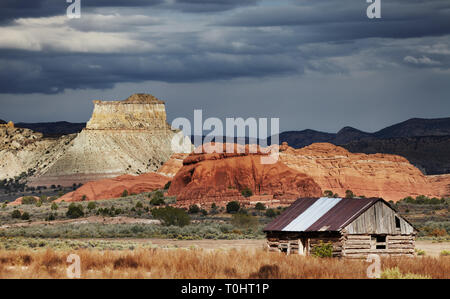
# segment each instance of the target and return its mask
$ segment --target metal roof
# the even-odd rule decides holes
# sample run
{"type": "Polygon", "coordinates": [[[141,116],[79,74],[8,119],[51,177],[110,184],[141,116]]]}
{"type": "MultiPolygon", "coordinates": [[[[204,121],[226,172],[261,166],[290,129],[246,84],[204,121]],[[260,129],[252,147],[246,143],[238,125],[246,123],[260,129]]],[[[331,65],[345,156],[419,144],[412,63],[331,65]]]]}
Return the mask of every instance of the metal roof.
{"type": "Polygon", "coordinates": [[[264,231],[310,232],[315,231],[338,231],[350,223],[354,220],[371,206],[379,201],[384,201],[379,198],[346,199],[338,198],[323,198],[305,198],[299,199],[288,208],[277,218],[265,227],[264,231]]]}

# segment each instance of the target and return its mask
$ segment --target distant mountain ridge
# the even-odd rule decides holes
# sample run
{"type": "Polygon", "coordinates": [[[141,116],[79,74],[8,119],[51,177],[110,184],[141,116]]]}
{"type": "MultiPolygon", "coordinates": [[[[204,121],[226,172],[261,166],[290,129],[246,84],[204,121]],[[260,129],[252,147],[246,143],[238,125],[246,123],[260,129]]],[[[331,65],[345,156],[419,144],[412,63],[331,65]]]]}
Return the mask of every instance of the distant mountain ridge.
{"type": "MultiPolygon", "coordinates": [[[[279,143],[286,142],[292,147],[301,148],[319,142],[326,142],[341,146],[354,153],[358,152],[367,154],[380,153],[397,154],[405,157],[425,174],[441,174],[450,173],[450,138],[450,117],[433,119],[413,118],[385,128],[373,133],[365,132],[352,127],[345,127],[336,133],[329,133],[308,129],[300,131],[287,131],[279,134],[279,143]]],[[[42,133],[46,136],[60,136],[79,132],[87,125],[83,123],[54,122],[47,123],[17,123],[17,127],[27,128],[42,133]]],[[[258,141],[245,138],[246,143],[254,143],[258,141]]],[[[272,143],[269,137],[268,144],[272,143]]]]}

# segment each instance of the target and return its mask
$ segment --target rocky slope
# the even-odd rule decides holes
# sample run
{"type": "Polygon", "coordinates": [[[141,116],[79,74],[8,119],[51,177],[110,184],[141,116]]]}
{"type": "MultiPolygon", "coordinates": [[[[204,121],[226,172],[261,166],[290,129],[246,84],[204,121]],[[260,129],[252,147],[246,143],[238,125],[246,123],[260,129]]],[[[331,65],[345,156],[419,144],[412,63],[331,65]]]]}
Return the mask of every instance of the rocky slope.
{"type": "Polygon", "coordinates": [[[427,176],[428,179],[434,190],[436,190],[438,198],[439,197],[450,197],[450,174],[447,174],[443,175],[439,175],[427,176]]]}
{"type": "Polygon", "coordinates": [[[169,195],[177,196],[177,203],[187,205],[193,203],[227,202],[232,200],[247,201],[241,192],[248,187],[254,195],[278,200],[291,201],[299,197],[321,196],[321,189],[312,179],[303,173],[292,169],[279,162],[272,164],[261,164],[262,153],[250,153],[247,145],[242,153],[208,153],[204,150],[198,154],[193,153],[183,160],[183,165],[174,178],[168,191],[169,195]]]}
{"type": "Polygon", "coordinates": [[[42,134],[34,132],[28,129],[9,127],[0,127],[0,180],[17,177],[23,173],[28,173],[40,171],[55,161],[57,154],[64,152],[64,148],[75,138],[75,135],[69,135],[58,139],[44,138],[42,134]]]}
{"type": "Polygon", "coordinates": [[[165,104],[151,95],[141,94],[136,94],[123,101],[113,101],[109,102],[95,101],[94,113],[84,129],[78,134],[71,136],[64,136],[58,139],[44,139],[40,133],[35,133],[26,129],[7,133],[3,139],[9,148],[17,147],[13,150],[7,149],[0,159],[0,177],[19,173],[33,168],[34,174],[29,180],[29,186],[49,185],[53,184],[66,186],[106,178],[111,178],[124,174],[140,174],[156,171],[172,154],[171,144],[172,138],[177,132],[172,130],[166,121],[165,104]],[[26,138],[20,137],[16,132],[27,133],[26,138]],[[16,139],[25,139],[18,146],[14,140],[16,139]]]}
{"type": "Polygon", "coordinates": [[[89,182],[85,184],[73,192],[71,192],[56,200],[56,202],[66,201],[64,202],[87,201],[118,198],[121,197],[125,189],[130,194],[136,194],[153,191],[158,189],[162,189],[166,183],[171,179],[167,177],[156,173],[148,173],[137,176],[125,175],[110,179],[106,179],[89,182]]]}
{"type": "Polygon", "coordinates": [[[299,149],[293,149],[285,143],[280,147],[280,160],[289,167],[304,173],[313,178],[323,190],[330,190],[345,197],[345,190],[351,190],[356,195],[363,195],[367,197],[381,197],[387,200],[396,201],[407,196],[428,195],[432,196],[437,195],[435,190],[424,175],[406,159],[400,156],[384,154],[375,154],[371,155],[351,153],[344,148],[327,143],[318,143],[299,149]]]}
{"type": "Polygon", "coordinates": [[[168,160],[158,169],[157,173],[170,177],[174,177],[177,173],[182,167],[183,165],[183,160],[190,154],[176,153],[171,156],[169,160],[168,160]]]}

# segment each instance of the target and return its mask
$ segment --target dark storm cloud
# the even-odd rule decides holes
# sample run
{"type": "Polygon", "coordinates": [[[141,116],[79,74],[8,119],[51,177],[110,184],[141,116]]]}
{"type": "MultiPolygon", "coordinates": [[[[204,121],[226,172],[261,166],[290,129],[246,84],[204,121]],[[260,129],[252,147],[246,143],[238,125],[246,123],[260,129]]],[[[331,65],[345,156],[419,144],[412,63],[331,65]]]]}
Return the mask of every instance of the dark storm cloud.
{"type": "MultiPolygon", "coordinates": [[[[99,1],[82,1],[84,7],[129,6],[155,6],[162,10],[172,9],[168,17],[159,11],[127,10],[125,15],[99,15],[95,13],[85,13],[80,20],[69,20],[63,17],[56,20],[36,19],[29,23],[16,21],[2,27],[6,33],[4,41],[0,41],[0,93],[59,93],[67,89],[108,89],[118,83],[151,81],[171,82],[197,82],[234,79],[243,77],[260,78],[302,74],[307,70],[326,74],[333,73],[343,74],[354,71],[381,70],[393,68],[427,68],[447,71],[450,66],[450,43],[448,37],[450,33],[450,1],[382,1],[382,20],[369,20],[365,14],[368,4],[363,1],[288,1],[281,5],[274,1],[271,5],[257,1],[222,0],[134,1],[99,1]],[[224,14],[214,14],[214,20],[202,12],[232,10],[224,14]]],[[[55,15],[54,7],[48,4],[57,1],[65,9],[66,1],[54,0],[25,1],[23,6],[9,0],[0,4],[10,12],[0,12],[0,19],[6,16],[17,18],[16,14],[55,15]]]]}

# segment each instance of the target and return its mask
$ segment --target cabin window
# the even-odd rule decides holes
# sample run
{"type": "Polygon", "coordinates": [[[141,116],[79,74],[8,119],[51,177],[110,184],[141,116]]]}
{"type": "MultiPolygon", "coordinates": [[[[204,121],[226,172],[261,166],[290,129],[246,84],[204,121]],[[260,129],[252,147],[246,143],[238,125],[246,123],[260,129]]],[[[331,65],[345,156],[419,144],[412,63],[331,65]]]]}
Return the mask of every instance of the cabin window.
{"type": "Polygon", "coordinates": [[[395,216],[395,224],[396,230],[400,230],[401,228],[400,222],[400,218],[397,216],[395,216]]]}
{"type": "Polygon", "coordinates": [[[386,236],[384,235],[373,235],[372,238],[372,246],[375,245],[375,249],[386,249],[386,236]]]}

